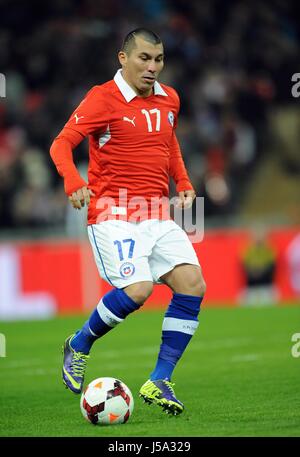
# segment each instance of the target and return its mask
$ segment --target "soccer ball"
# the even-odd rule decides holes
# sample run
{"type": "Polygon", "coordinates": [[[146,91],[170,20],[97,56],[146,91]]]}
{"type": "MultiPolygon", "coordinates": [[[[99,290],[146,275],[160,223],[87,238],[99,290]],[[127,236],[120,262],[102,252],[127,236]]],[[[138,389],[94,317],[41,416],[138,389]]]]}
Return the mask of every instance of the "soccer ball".
{"type": "Polygon", "coordinates": [[[81,395],[80,406],[84,418],[94,425],[110,425],[121,424],[127,422],[133,411],[134,406],[134,402],[132,394],[129,388],[121,381],[117,379],[109,377],[101,377],[103,378],[98,378],[89,383],[81,395]]]}

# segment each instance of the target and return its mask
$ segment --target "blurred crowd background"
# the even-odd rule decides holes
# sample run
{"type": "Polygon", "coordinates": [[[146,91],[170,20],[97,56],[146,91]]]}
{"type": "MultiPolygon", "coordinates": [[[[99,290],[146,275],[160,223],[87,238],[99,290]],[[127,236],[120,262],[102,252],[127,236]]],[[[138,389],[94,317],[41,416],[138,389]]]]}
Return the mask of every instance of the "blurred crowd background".
{"type": "MultiPolygon", "coordinates": [[[[149,27],[161,36],[165,49],[165,68],[159,80],[174,87],[181,96],[181,111],[178,129],[178,136],[189,173],[198,195],[205,197],[206,224],[234,224],[238,221],[262,219],[271,223],[300,224],[300,111],[300,99],[292,96],[292,74],[300,72],[299,33],[296,11],[291,1],[276,0],[272,2],[208,0],[94,0],[54,0],[45,3],[2,0],[0,20],[0,72],[6,76],[6,97],[0,99],[0,234],[37,229],[64,232],[68,223],[68,201],[63,190],[63,184],[49,156],[49,146],[90,87],[112,79],[118,67],[117,53],[124,37],[131,30],[140,26],[149,27]]],[[[84,176],[88,159],[86,139],[75,151],[75,159],[84,176]]]]}

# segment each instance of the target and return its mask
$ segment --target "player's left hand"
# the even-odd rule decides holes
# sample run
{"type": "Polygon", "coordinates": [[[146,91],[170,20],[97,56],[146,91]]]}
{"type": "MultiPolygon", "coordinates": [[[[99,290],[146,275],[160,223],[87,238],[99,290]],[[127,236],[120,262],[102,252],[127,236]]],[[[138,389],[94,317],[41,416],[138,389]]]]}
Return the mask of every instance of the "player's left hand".
{"type": "Polygon", "coordinates": [[[194,191],[195,190],[187,190],[183,191],[180,191],[178,194],[179,197],[178,198],[175,206],[177,207],[175,208],[181,208],[186,209],[191,207],[194,199],[195,199],[196,195],[194,191]]]}

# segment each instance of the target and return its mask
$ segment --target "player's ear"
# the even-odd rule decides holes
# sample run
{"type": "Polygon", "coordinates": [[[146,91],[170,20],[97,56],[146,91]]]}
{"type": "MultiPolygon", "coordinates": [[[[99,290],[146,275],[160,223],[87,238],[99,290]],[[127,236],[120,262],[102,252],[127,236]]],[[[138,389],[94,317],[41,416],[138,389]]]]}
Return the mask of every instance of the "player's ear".
{"type": "Polygon", "coordinates": [[[118,54],[118,58],[121,65],[122,66],[126,64],[127,60],[127,55],[124,51],[120,51],[118,54]]]}

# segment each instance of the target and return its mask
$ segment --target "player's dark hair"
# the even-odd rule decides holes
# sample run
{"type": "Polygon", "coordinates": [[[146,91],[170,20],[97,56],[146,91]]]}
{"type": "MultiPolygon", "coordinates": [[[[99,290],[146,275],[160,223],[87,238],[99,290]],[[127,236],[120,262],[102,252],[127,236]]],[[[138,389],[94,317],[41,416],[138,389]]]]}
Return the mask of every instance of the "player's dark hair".
{"type": "Polygon", "coordinates": [[[130,53],[135,46],[135,37],[138,36],[151,43],[155,45],[162,43],[161,39],[157,34],[150,30],[145,28],[138,28],[128,33],[124,39],[122,46],[121,51],[126,52],[126,54],[130,54],[130,53]]]}

